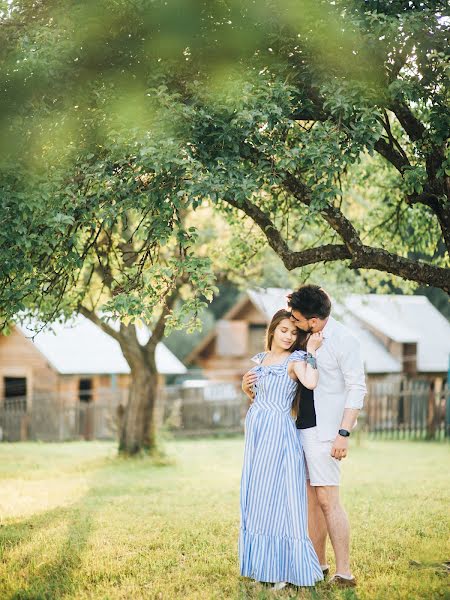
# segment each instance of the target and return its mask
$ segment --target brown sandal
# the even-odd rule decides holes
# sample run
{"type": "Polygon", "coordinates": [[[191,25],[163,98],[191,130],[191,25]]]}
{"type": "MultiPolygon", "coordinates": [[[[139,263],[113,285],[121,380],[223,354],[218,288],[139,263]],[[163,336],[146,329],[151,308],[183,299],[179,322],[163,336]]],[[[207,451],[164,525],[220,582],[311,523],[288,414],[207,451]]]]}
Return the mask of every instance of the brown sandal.
{"type": "Polygon", "coordinates": [[[330,579],[328,583],[337,587],[345,588],[349,588],[356,587],[357,583],[355,577],[353,577],[350,579],[345,578],[337,574],[330,579]]]}

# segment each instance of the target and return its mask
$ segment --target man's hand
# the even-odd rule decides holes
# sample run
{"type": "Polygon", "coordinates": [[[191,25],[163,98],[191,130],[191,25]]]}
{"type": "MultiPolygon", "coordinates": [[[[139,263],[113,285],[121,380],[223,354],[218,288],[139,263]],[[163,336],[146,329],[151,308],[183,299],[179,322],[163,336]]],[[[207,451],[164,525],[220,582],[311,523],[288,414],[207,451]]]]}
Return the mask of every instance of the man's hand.
{"type": "Polygon", "coordinates": [[[257,380],[257,375],[252,371],[248,371],[243,377],[242,384],[242,388],[243,392],[247,395],[250,400],[253,401],[255,394],[253,390],[253,387],[257,380]]]}
{"type": "Polygon", "coordinates": [[[346,457],[348,452],[349,439],[338,434],[335,439],[331,452],[331,456],[339,460],[346,457]]]}

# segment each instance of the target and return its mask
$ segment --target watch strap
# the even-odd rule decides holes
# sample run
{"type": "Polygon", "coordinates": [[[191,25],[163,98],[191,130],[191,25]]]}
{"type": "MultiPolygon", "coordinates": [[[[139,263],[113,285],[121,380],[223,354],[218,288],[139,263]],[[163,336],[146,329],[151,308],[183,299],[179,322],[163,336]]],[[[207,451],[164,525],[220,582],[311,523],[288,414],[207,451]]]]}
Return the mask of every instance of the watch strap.
{"type": "Polygon", "coordinates": [[[338,434],[342,436],[343,437],[350,437],[350,432],[347,430],[343,429],[339,429],[338,434]]]}
{"type": "Polygon", "coordinates": [[[317,361],[315,357],[310,353],[308,351],[306,358],[306,363],[311,365],[314,369],[317,369],[317,361]]]}

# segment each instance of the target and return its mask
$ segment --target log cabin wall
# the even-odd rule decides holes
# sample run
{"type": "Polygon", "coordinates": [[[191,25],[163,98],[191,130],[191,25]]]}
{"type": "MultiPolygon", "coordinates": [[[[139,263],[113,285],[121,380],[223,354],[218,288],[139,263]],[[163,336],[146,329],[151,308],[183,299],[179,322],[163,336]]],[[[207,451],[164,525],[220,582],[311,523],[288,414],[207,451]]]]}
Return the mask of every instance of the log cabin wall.
{"type": "Polygon", "coordinates": [[[6,389],[5,380],[8,378],[26,378],[26,389],[27,407],[31,409],[34,393],[51,393],[56,394],[59,390],[59,376],[56,371],[34,345],[32,341],[28,339],[17,329],[13,329],[12,333],[8,336],[0,335],[0,399],[4,402],[6,389]]]}

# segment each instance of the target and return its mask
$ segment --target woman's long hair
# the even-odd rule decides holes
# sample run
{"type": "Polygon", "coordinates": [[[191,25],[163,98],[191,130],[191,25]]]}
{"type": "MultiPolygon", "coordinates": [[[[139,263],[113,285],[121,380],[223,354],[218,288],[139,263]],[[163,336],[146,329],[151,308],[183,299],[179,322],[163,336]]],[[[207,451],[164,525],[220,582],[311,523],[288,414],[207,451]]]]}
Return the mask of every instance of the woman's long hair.
{"type": "MultiPolygon", "coordinates": [[[[291,318],[291,312],[285,309],[281,309],[275,313],[267,329],[266,333],[265,350],[270,351],[272,346],[275,330],[282,320],[291,318]]],[[[293,352],[296,350],[306,350],[306,345],[309,334],[299,329],[297,331],[297,336],[295,341],[288,351],[293,352]]],[[[299,405],[301,394],[300,382],[297,387],[296,393],[292,403],[291,412],[294,418],[296,418],[298,414],[299,405]]]]}

